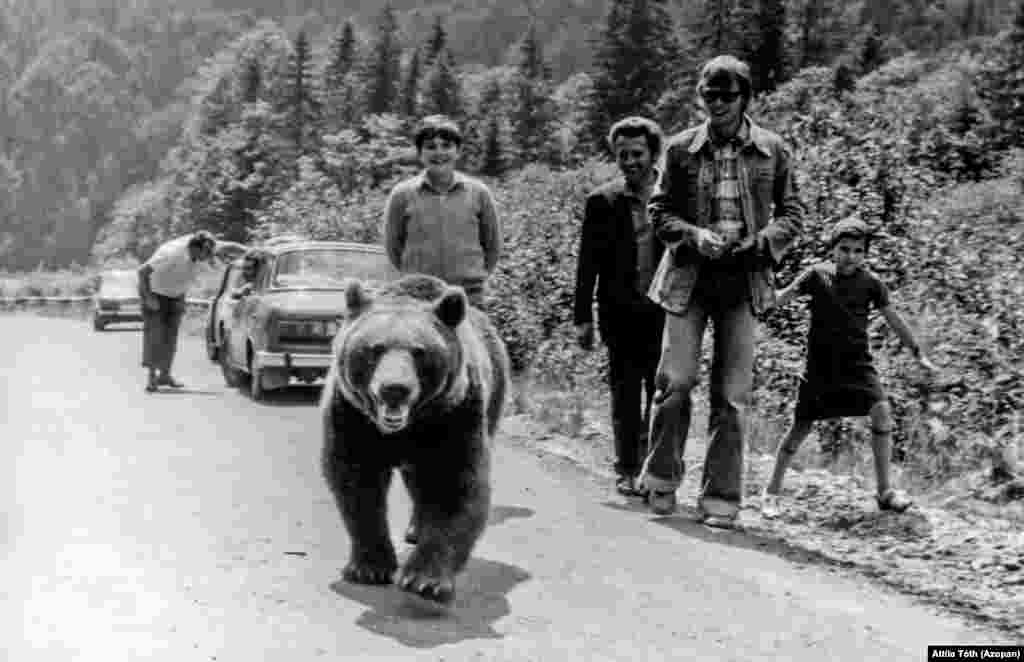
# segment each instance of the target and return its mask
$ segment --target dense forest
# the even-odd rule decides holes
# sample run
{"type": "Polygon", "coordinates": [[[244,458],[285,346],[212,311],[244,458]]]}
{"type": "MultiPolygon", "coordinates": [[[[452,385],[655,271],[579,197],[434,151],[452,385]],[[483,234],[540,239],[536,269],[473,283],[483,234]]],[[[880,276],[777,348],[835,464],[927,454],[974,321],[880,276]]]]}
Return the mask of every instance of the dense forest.
{"type": "MultiPolygon", "coordinates": [[[[653,116],[671,133],[700,118],[692,89],[695,69],[708,56],[728,51],[751,61],[756,93],[750,112],[792,146],[798,184],[809,210],[803,235],[778,272],[782,284],[819,256],[830,224],[854,212],[881,231],[870,258],[947,377],[929,384],[908,368],[892,334],[874,324],[871,338],[899,421],[898,451],[924,476],[945,477],[1022,447],[1024,436],[1024,274],[1019,267],[1024,248],[1024,0],[753,0],[676,0],[536,1],[512,6],[489,0],[377,4],[320,0],[266,1],[258,11],[228,0],[91,0],[70,8],[60,1],[0,0],[0,269],[19,270],[145,259],[162,239],[201,227],[243,242],[289,231],[314,238],[379,241],[381,208],[390,185],[417,167],[408,134],[417,117],[437,111],[455,116],[468,134],[461,166],[491,182],[500,209],[507,247],[493,279],[493,310],[517,368],[586,394],[596,388],[603,355],[574,353],[570,316],[581,203],[587,191],[615,174],[600,140],[611,121],[629,113],[653,116]]],[[[758,416],[783,419],[799,373],[806,314],[794,304],[766,316],[755,381],[758,416]]]]}
{"type": "MultiPolygon", "coordinates": [[[[713,52],[734,52],[754,62],[757,89],[765,93],[815,67],[830,67],[852,81],[885,62],[910,53],[926,57],[961,48],[976,54],[991,51],[1016,14],[1013,0],[894,1],[780,0],[697,2],[693,0],[531,1],[517,4],[486,0],[454,2],[286,0],[258,3],[235,0],[82,0],[0,0],[0,269],[55,267],[88,261],[100,230],[137,223],[128,251],[144,251],[167,230],[206,225],[240,238],[283,214],[301,215],[372,197],[409,160],[406,137],[409,119],[437,109],[460,117],[473,139],[465,167],[493,175],[539,161],[559,169],[574,167],[598,148],[597,139],[610,119],[628,113],[650,113],[674,129],[692,118],[692,74],[697,62],[713,52]]],[[[374,218],[351,219],[372,234],[374,218]]]]}

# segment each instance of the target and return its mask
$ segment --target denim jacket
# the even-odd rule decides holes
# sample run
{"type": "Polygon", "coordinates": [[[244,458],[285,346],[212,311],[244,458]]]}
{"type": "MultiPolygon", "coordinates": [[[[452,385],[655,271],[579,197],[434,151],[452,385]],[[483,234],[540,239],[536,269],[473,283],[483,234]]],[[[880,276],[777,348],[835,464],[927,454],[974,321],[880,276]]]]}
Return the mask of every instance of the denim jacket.
{"type": "MultiPolygon", "coordinates": [[[[671,139],[667,147],[665,165],[649,204],[649,214],[656,233],[661,237],[666,223],[672,219],[682,226],[683,236],[681,243],[663,254],[648,293],[648,297],[672,314],[683,314],[688,306],[704,257],[697,252],[695,242],[697,229],[711,226],[714,190],[714,165],[709,133],[709,122],[682,131],[671,139]]],[[[805,210],[797,192],[792,170],[792,156],[778,135],[755,124],[749,117],[745,117],[749,130],[747,139],[740,149],[737,163],[741,203],[747,234],[756,238],[755,254],[758,266],[749,274],[751,302],[755,312],[760,313],[769,307],[774,297],[772,269],[781,259],[801,230],[805,210]]]]}

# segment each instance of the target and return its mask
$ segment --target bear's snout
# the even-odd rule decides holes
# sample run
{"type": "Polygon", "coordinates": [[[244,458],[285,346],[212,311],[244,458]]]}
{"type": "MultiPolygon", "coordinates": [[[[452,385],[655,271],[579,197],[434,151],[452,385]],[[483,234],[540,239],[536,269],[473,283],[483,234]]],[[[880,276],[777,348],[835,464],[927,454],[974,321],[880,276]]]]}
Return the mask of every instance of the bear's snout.
{"type": "Polygon", "coordinates": [[[380,430],[385,434],[397,432],[407,426],[410,419],[412,408],[419,396],[420,388],[415,362],[411,352],[404,350],[390,350],[382,356],[371,379],[370,390],[375,402],[375,422],[380,430]]]}
{"type": "Polygon", "coordinates": [[[393,408],[397,408],[408,400],[412,390],[406,384],[388,384],[381,387],[379,393],[379,397],[386,407],[393,408]]]}

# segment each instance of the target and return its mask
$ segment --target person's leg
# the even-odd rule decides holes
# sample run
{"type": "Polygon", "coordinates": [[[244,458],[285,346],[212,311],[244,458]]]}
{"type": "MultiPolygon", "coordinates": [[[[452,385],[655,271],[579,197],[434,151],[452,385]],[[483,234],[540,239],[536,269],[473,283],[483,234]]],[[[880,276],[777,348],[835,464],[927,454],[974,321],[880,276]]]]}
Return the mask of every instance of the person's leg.
{"type": "Polygon", "coordinates": [[[645,458],[650,448],[650,435],[651,415],[655,385],[655,379],[660,358],[660,347],[664,326],[665,313],[658,307],[652,305],[644,319],[644,333],[641,343],[639,362],[641,374],[640,379],[643,390],[643,403],[641,425],[640,458],[645,458]]]}
{"type": "Polygon", "coordinates": [[[166,338],[167,344],[166,370],[165,375],[170,378],[172,365],[176,355],[179,332],[185,309],[185,301],[183,297],[171,300],[171,304],[167,316],[167,334],[166,338]]]}
{"type": "Polygon", "coordinates": [[[813,428],[813,420],[794,418],[789,429],[777,449],[775,462],[770,480],[764,490],[765,494],[776,495],[781,492],[784,476],[796,452],[813,428]]]}
{"type": "Polygon", "coordinates": [[[738,515],[742,497],[743,457],[744,449],[743,427],[753,383],[755,317],[748,303],[714,314],[714,333],[709,422],[709,442],[705,460],[700,501],[701,510],[707,515],[732,520],[738,515]]]}
{"type": "Polygon", "coordinates": [[[877,497],[879,508],[883,510],[891,510],[902,512],[911,506],[913,502],[909,498],[893,489],[890,480],[890,466],[892,447],[891,443],[893,424],[891,407],[887,400],[881,400],[872,406],[869,413],[871,424],[873,457],[876,477],[877,497]]]}
{"type": "Polygon", "coordinates": [[[615,458],[614,470],[618,477],[617,488],[623,494],[634,494],[633,484],[635,477],[639,471],[639,441],[641,420],[640,403],[640,376],[636,365],[635,348],[628,337],[624,338],[613,332],[605,339],[608,348],[609,364],[609,382],[611,394],[611,413],[614,443],[615,458]]]}
{"type": "Polygon", "coordinates": [[[157,361],[162,324],[159,310],[151,310],[143,306],[142,365],[146,368],[148,373],[146,391],[154,391],[157,387],[157,361]]]}
{"type": "Polygon", "coordinates": [[[650,499],[651,509],[663,515],[675,508],[675,495],[684,475],[683,455],[690,422],[691,392],[698,380],[701,341],[706,325],[707,315],[701,306],[692,303],[683,315],[667,315],[663,332],[662,349],[656,377],[656,391],[652,407],[649,451],[641,473],[641,485],[651,492],[650,499]]]}

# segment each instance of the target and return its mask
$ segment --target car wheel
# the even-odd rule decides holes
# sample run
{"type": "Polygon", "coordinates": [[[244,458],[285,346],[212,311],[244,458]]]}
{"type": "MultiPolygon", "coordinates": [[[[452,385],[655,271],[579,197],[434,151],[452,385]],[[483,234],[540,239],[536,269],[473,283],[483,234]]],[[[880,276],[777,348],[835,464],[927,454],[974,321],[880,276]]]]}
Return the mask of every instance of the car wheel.
{"type": "Polygon", "coordinates": [[[266,393],[263,387],[263,369],[259,367],[251,367],[250,376],[250,396],[255,401],[261,401],[266,393]]]}
{"type": "Polygon", "coordinates": [[[106,324],[101,319],[94,317],[93,322],[93,327],[95,331],[100,332],[104,331],[106,324]]]}
{"type": "Polygon", "coordinates": [[[228,350],[227,339],[225,338],[221,347],[218,353],[219,357],[219,361],[224,379],[227,386],[232,387],[237,387],[241,385],[242,380],[241,375],[239,370],[230,365],[230,353],[228,350]]]}

